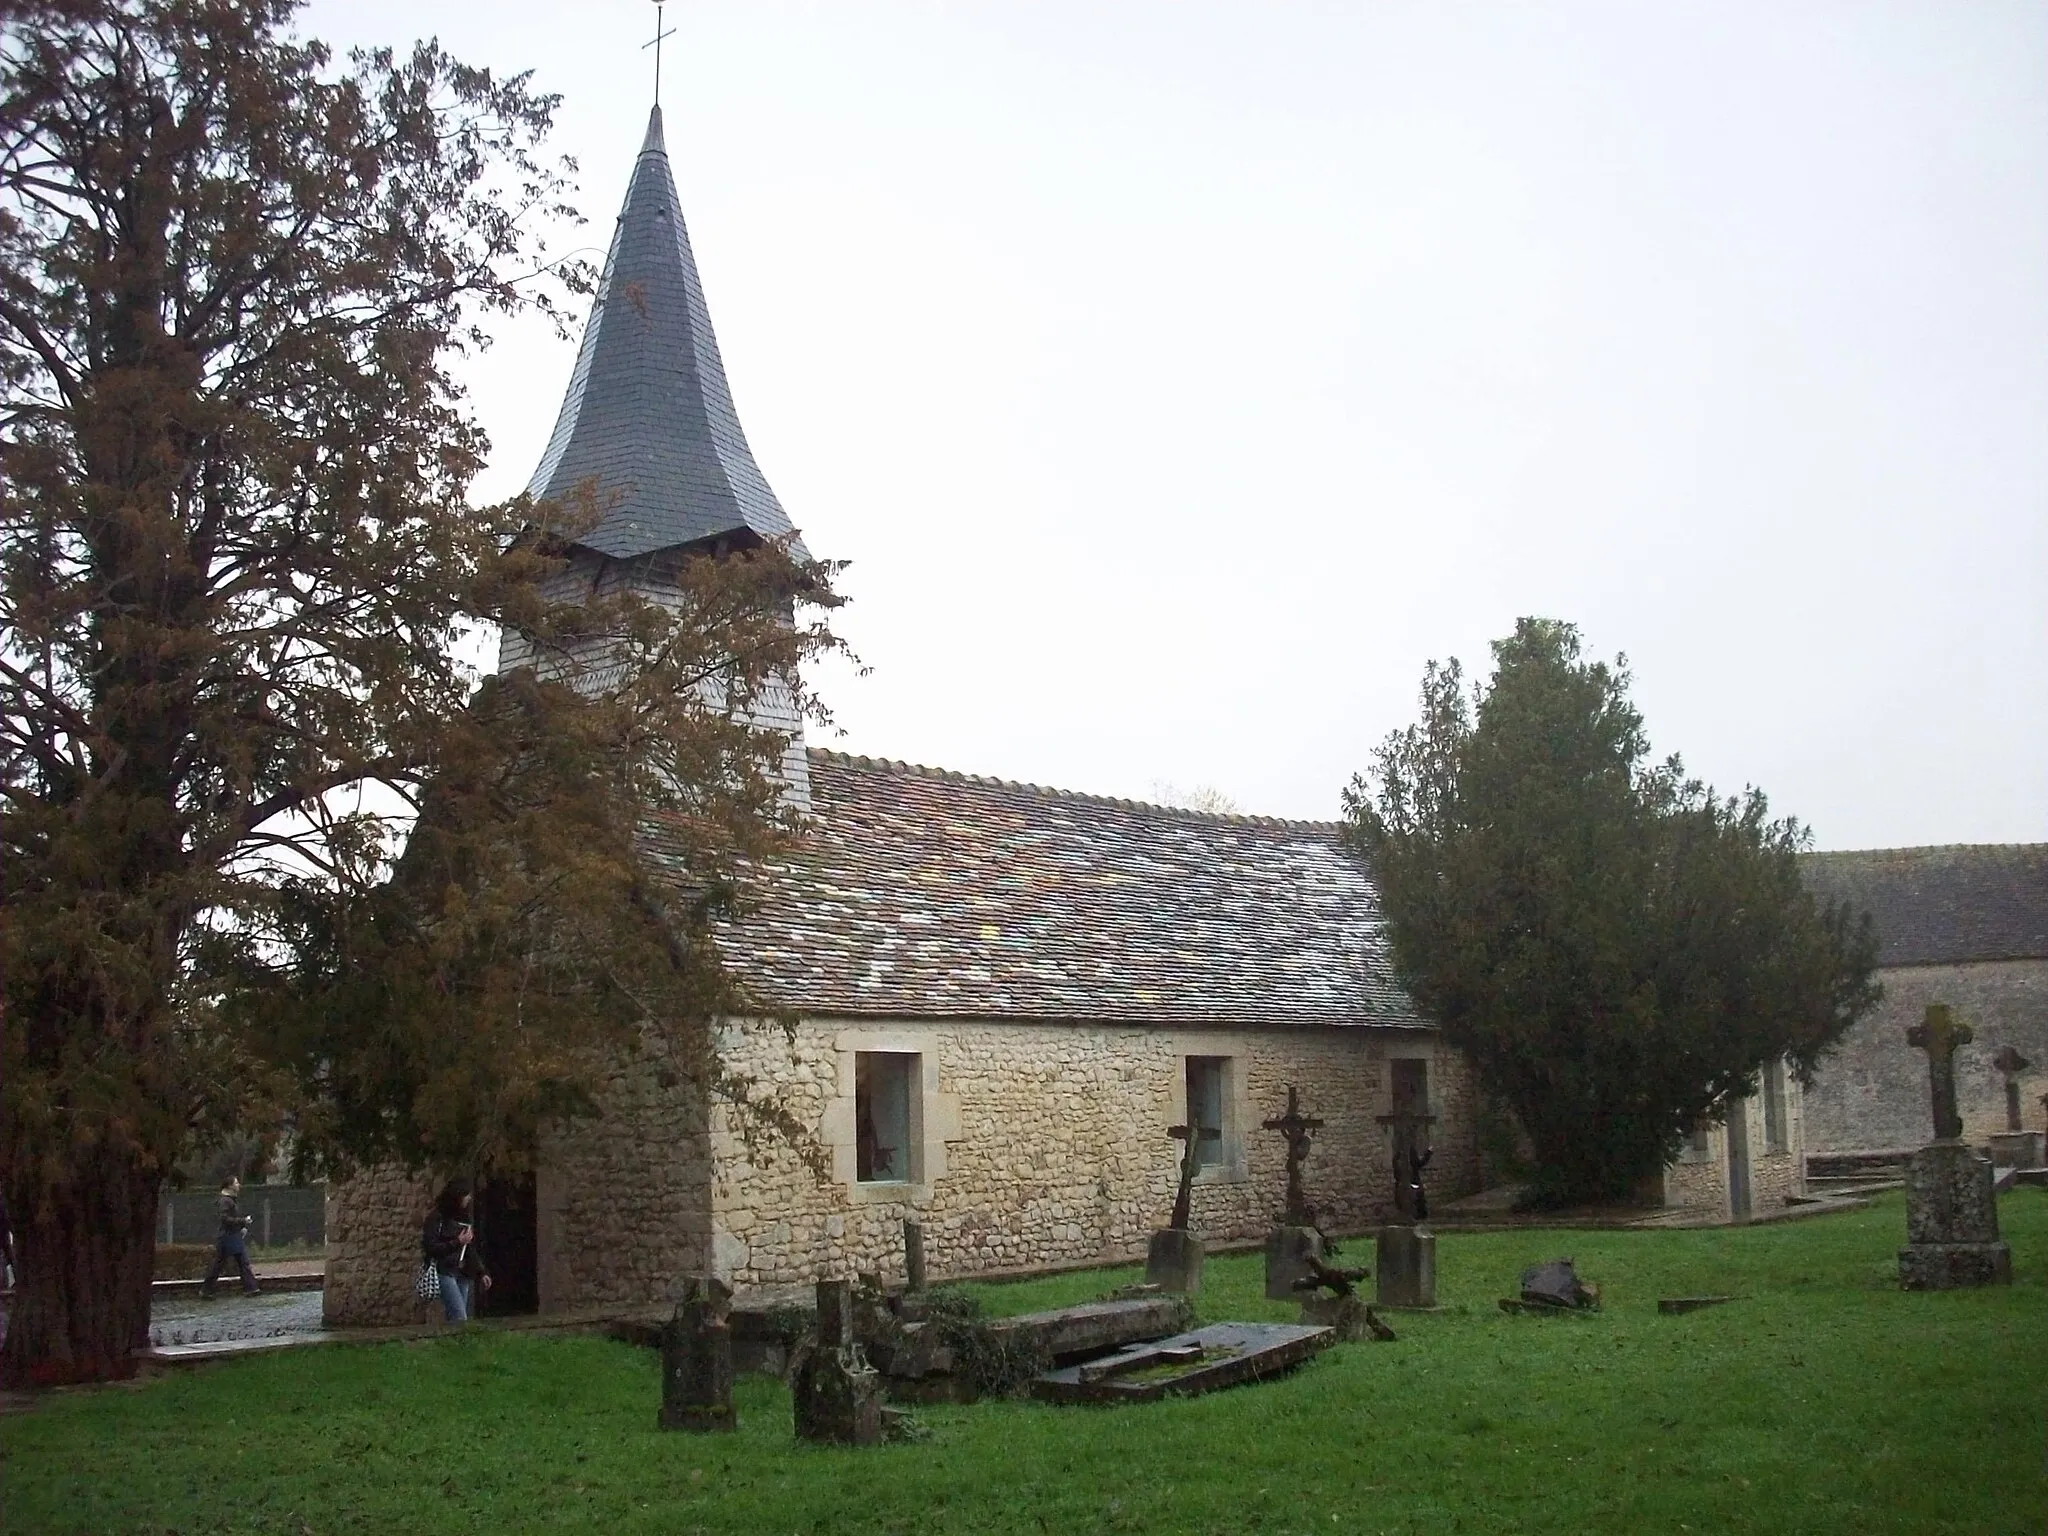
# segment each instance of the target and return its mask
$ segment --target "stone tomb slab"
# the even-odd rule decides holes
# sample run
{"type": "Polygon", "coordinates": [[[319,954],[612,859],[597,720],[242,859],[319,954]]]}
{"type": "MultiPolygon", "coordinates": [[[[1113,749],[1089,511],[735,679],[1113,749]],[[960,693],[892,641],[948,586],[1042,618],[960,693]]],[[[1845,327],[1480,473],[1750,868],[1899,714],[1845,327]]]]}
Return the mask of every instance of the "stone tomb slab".
{"type": "Polygon", "coordinates": [[[1137,1343],[1158,1340],[1185,1329],[1192,1318],[1192,1306],[1183,1295],[1174,1294],[1134,1299],[1091,1302],[1039,1312],[987,1320],[986,1327],[993,1333],[1027,1335],[1040,1357],[1060,1362],[1101,1354],[1137,1343]]]}
{"type": "Polygon", "coordinates": [[[1044,1372],[1032,1384],[1033,1397],[1055,1403],[1132,1403],[1156,1401],[1170,1394],[1193,1395],[1278,1375],[1337,1342],[1335,1331],[1328,1327],[1288,1324],[1220,1323],[1129,1348],[1109,1356],[1044,1372]]]}

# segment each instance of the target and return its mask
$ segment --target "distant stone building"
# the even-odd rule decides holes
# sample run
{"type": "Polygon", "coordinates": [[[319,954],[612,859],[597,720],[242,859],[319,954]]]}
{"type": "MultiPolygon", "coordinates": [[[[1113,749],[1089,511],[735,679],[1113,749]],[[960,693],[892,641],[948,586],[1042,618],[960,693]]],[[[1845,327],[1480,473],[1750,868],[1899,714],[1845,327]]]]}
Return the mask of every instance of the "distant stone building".
{"type": "MultiPolygon", "coordinates": [[[[715,1044],[722,1071],[780,1099],[800,1135],[766,1135],[656,1059],[616,1062],[600,1115],[544,1143],[533,1179],[493,1183],[479,1201],[498,1310],[658,1302],[686,1274],[711,1269],[744,1288],[896,1267],[904,1219],[919,1220],[934,1273],[966,1274],[1135,1257],[1169,1213],[1180,1159],[1168,1126],[1192,1125],[1199,1154],[1192,1223],[1212,1241],[1262,1236],[1284,1205],[1284,1142],[1260,1123],[1283,1112],[1290,1084],[1325,1123],[1306,1168],[1309,1197],[1331,1230],[1366,1227],[1392,1203],[1392,1161],[1384,1114],[1433,1114],[1431,1189],[1453,1195],[1477,1188],[1480,1160],[1471,1076],[1393,981],[1377,893],[1334,825],[1202,814],[804,749],[793,713],[784,777],[812,825],[759,915],[724,937],[727,958],[758,996],[798,1021],[723,1020],[715,1044]]],[[[672,179],[655,109],[557,425],[531,487],[549,497],[595,479],[608,510],[575,550],[569,579],[661,592],[680,558],[790,534],[792,526],[754,462],[734,411],[672,179]]],[[[416,1316],[409,1288],[427,1183],[376,1169],[332,1193],[325,1312],[335,1323],[416,1316]]],[[[501,667],[532,659],[509,637],[501,667]]],[[[647,846],[660,859],[663,828],[650,817],[647,846]]]]}
{"type": "Polygon", "coordinates": [[[1878,933],[1884,1000],[1824,1062],[1806,1101],[1806,1143],[1811,1154],[1914,1149],[1933,1136],[1925,1056],[1906,1045],[1905,1031],[1922,1020],[1929,1002],[1948,1002],[1975,1035],[1955,1057],[1958,1102],[1966,1140],[1983,1145],[2006,1125],[2005,1079],[1991,1063],[2002,1046],[2012,1046],[2032,1064],[2020,1077],[2020,1101],[2025,1129],[2044,1128],[2041,1094],[2048,1091],[2048,844],[1949,846],[1813,854],[1806,862],[1809,883],[1817,893],[1847,900],[1872,914],[1878,933]]]}
{"type": "Polygon", "coordinates": [[[1658,1190],[1665,1205],[1685,1208],[1704,1218],[1738,1221],[1776,1209],[1806,1194],[1805,1167],[1806,1143],[1804,1099],[1795,1076],[1779,1061],[1764,1069],[1757,1093],[1731,1103],[1724,1123],[1697,1126],[1676,1160],[1665,1169],[1658,1190]]]}

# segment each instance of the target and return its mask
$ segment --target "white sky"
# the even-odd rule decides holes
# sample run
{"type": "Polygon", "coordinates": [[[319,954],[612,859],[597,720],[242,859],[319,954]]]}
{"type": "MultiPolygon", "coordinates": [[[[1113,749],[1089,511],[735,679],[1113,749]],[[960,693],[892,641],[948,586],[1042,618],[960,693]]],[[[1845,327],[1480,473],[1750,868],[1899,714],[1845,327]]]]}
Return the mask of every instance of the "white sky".
{"type": "MultiPolygon", "coordinates": [[[[1596,655],[1627,651],[1654,743],[1727,792],[1755,782],[1829,848],[2048,838],[2048,3],[1364,4],[689,2],[670,5],[663,96],[670,154],[739,409],[759,462],[815,554],[852,559],[843,628],[873,671],[824,677],[846,749],[1116,795],[1209,784],[1256,813],[1324,817],[1384,734],[1412,720],[1423,662],[1451,654],[1488,671],[1487,642],[1530,613],[1578,622],[1596,655]]],[[[652,4],[322,0],[305,29],[339,44],[438,36],[456,54],[563,94],[557,146],[580,159],[587,244],[601,258],[651,103],[652,4]]],[[[469,376],[496,450],[480,495],[520,489],[550,432],[575,350],[537,328],[510,333],[469,376]]]]}

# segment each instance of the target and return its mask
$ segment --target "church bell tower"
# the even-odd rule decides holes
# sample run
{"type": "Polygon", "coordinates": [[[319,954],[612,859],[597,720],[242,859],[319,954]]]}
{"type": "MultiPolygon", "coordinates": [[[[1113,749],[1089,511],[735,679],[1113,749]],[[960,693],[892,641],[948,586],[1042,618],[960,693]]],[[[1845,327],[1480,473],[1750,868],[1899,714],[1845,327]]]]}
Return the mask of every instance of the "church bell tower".
{"type": "MultiPolygon", "coordinates": [[[[527,488],[535,498],[561,500],[592,483],[604,512],[571,548],[568,577],[584,590],[630,584],[657,600],[677,562],[686,554],[788,537],[799,560],[808,555],[753,456],[735,410],[666,152],[659,104],[651,114],[555,428],[527,488]]],[[[791,734],[781,773],[794,804],[809,809],[808,775],[799,719],[785,692],[771,705],[768,723],[791,734]]],[[[531,660],[529,642],[508,632],[501,642],[500,671],[531,660]]]]}

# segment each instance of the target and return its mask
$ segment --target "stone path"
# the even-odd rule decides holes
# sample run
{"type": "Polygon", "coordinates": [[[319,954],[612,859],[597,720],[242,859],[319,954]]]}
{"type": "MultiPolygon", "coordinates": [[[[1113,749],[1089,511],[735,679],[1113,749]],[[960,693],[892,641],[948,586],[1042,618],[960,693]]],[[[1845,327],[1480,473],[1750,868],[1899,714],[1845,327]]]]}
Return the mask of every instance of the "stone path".
{"type": "Polygon", "coordinates": [[[294,1337],[317,1334],[321,1331],[322,1294],[318,1289],[247,1296],[223,1286],[220,1296],[208,1301],[194,1294],[152,1297],[150,1335],[151,1345],[162,1346],[294,1337]]]}

